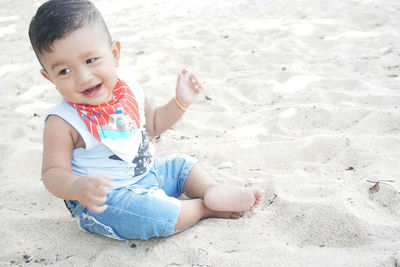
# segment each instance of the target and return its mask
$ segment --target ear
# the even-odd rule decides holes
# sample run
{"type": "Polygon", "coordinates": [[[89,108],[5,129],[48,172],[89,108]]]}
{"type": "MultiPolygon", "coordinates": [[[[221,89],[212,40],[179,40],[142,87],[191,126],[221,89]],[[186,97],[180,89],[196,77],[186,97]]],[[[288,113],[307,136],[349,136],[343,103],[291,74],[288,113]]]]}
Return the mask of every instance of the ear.
{"type": "Polygon", "coordinates": [[[46,70],[45,69],[41,69],[40,72],[43,77],[52,83],[54,83],[49,76],[46,70]]]}
{"type": "Polygon", "coordinates": [[[120,56],[121,46],[119,41],[114,41],[112,44],[112,52],[116,66],[120,65],[119,64],[119,60],[120,56]]]}

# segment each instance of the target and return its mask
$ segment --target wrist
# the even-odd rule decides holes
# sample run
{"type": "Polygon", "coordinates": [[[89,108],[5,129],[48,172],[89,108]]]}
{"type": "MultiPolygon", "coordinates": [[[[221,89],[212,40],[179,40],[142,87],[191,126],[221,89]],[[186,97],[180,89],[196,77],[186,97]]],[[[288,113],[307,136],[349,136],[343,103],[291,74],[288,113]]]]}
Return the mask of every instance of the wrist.
{"type": "Polygon", "coordinates": [[[80,199],[80,195],[79,188],[80,190],[79,183],[79,177],[74,176],[74,178],[72,179],[67,187],[69,192],[70,192],[71,198],[71,200],[74,200],[79,201],[80,199]]]}
{"type": "Polygon", "coordinates": [[[176,95],[175,98],[174,98],[177,105],[182,111],[187,111],[189,108],[189,104],[182,103],[178,98],[176,95]]]}

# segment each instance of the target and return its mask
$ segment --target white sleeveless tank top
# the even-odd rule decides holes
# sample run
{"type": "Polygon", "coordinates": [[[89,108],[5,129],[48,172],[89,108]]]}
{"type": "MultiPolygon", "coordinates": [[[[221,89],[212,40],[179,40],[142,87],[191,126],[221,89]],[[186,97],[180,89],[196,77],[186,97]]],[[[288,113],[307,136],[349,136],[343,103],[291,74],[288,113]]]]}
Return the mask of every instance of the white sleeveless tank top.
{"type": "Polygon", "coordinates": [[[113,182],[115,185],[115,189],[133,184],[137,182],[147,174],[152,165],[152,157],[149,151],[149,144],[145,127],[144,104],[144,94],[142,89],[136,81],[127,82],[125,81],[135,96],[139,106],[140,116],[140,122],[141,128],[137,134],[142,134],[142,141],[138,149],[137,155],[132,162],[125,162],[118,157],[108,148],[94,137],[88,130],[86,125],[74,108],[63,99],[51,110],[46,119],[51,115],[57,115],[69,123],[81,136],[85,144],[84,148],[74,149],[71,162],[72,169],[72,173],[77,176],[84,176],[90,174],[105,174],[113,178],[113,182]]]}

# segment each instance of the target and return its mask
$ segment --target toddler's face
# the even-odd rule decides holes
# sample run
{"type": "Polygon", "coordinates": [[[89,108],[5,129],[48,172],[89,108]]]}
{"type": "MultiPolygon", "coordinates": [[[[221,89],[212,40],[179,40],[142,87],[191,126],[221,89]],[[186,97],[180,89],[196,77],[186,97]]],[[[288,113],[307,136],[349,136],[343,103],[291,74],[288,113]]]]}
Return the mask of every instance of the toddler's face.
{"type": "Polygon", "coordinates": [[[116,84],[118,78],[116,68],[118,64],[120,50],[120,46],[119,42],[114,42],[111,46],[106,36],[100,26],[93,25],[81,28],[71,33],[60,39],[54,41],[52,47],[52,52],[45,52],[39,57],[44,68],[41,72],[44,77],[55,84],[56,88],[64,98],[72,103],[90,105],[98,105],[110,101],[113,95],[113,90],[116,84]]]}

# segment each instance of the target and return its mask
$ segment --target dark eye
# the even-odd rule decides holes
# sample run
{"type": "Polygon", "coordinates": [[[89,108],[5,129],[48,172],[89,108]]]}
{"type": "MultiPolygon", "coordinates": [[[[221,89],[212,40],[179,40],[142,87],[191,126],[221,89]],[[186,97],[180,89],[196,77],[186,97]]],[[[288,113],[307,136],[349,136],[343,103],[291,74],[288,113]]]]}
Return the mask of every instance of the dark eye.
{"type": "Polygon", "coordinates": [[[96,60],[96,58],[92,58],[87,60],[86,59],[86,64],[90,64],[95,62],[96,60]]]}
{"type": "Polygon", "coordinates": [[[71,70],[69,69],[64,69],[60,71],[60,75],[65,75],[71,72],[71,70]]]}

